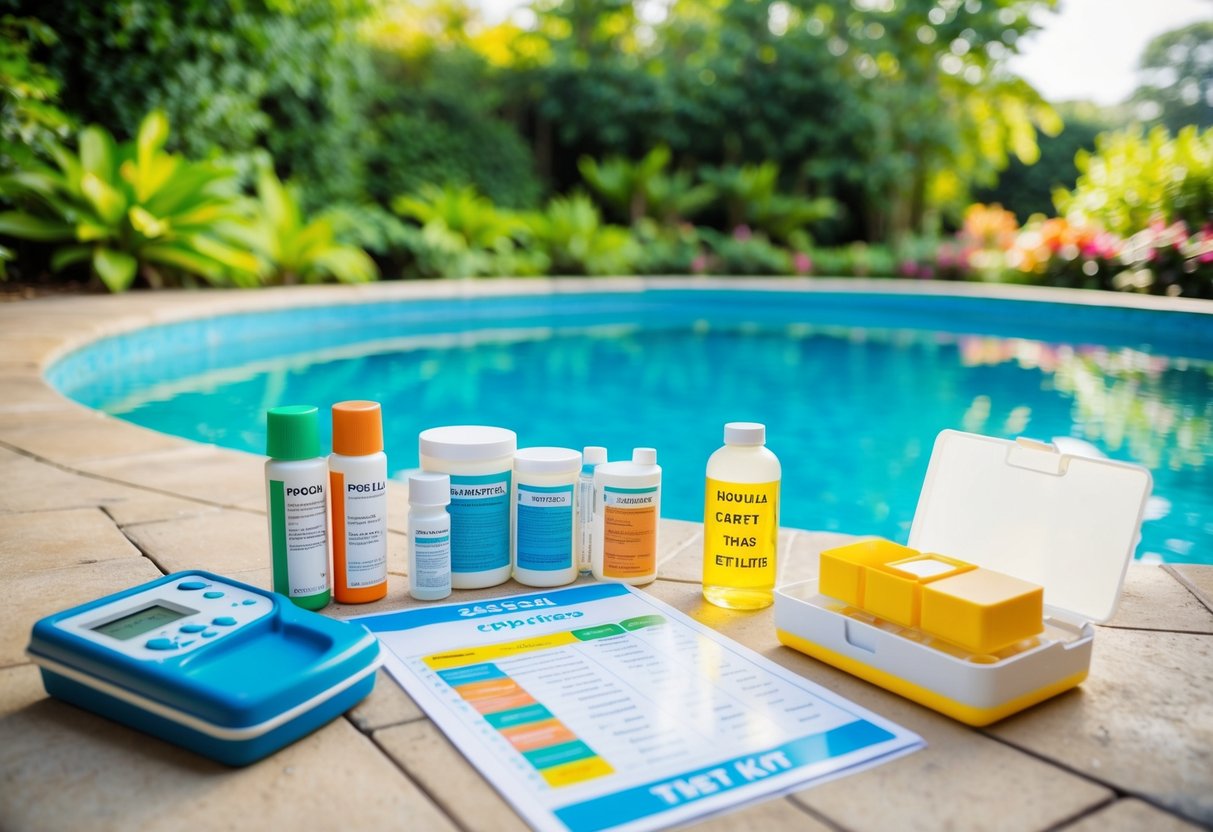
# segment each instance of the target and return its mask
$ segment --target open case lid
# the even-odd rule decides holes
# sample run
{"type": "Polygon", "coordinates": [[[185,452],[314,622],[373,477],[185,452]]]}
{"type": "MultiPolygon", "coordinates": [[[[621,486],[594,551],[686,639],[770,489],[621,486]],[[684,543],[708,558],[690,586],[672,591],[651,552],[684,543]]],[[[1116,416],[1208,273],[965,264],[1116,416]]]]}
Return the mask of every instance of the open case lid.
{"type": "Polygon", "coordinates": [[[1115,611],[1127,566],[1139,539],[1143,512],[1153,483],[1149,471],[1137,465],[1060,453],[1055,446],[1022,438],[1010,441],[945,429],[936,439],[908,540],[910,548],[956,558],[1042,585],[1046,605],[1078,614],[1093,622],[1107,621],[1115,611]]]}

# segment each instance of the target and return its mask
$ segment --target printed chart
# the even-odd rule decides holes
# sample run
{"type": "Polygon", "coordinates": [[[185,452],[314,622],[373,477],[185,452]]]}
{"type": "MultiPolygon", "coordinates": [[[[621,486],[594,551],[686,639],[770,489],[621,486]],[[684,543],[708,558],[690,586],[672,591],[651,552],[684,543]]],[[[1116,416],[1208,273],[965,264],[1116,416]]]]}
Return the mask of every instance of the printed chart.
{"type": "Polygon", "coordinates": [[[603,583],[517,596],[489,602],[437,606],[359,618],[387,647],[387,668],[440,727],[534,828],[541,830],[654,830],[921,747],[919,737],[785,670],[645,594],[623,585],[603,583]]]}

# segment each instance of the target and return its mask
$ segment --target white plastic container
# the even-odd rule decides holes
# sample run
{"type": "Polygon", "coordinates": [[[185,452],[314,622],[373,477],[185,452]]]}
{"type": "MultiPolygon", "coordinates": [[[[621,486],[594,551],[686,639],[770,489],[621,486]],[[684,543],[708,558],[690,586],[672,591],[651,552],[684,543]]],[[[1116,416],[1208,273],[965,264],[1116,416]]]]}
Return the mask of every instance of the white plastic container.
{"type": "Polygon", "coordinates": [[[332,406],[332,434],[333,452],[328,459],[332,516],[333,580],[333,597],[339,603],[368,603],[384,598],[387,591],[387,458],[383,450],[381,407],[376,401],[345,401],[332,406]]]}
{"type": "Polygon", "coordinates": [[[452,586],[456,589],[470,589],[494,586],[509,579],[511,570],[510,553],[510,503],[513,463],[517,440],[514,431],[497,427],[467,425],[438,427],[422,431],[419,437],[420,466],[426,471],[448,474],[450,478],[450,503],[452,559],[452,586]]]}
{"type": "Polygon", "coordinates": [[[513,579],[525,585],[537,587],[552,587],[570,583],[577,578],[577,531],[576,492],[581,466],[581,453],[573,449],[554,447],[534,447],[517,450],[514,460],[514,472],[512,534],[513,579]]]}
{"type": "Polygon", "coordinates": [[[703,593],[706,600],[717,606],[733,609],[758,609],[767,607],[773,602],[777,571],[777,546],[781,468],[779,461],[765,445],[765,425],[749,422],[730,422],[724,426],[724,445],[711,455],[706,466],[704,532],[703,593]]]}
{"type": "Polygon", "coordinates": [[[592,571],[593,545],[594,492],[593,475],[597,465],[607,462],[607,448],[600,446],[585,446],[583,450],[581,471],[578,481],[577,505],[578,543],[578,570],[581,575],[590,575],[592,571]]]}
{"type": "Polygon", "coordinates": [[[819,593],[816,579],[781,587],[776,591],[775,620],[778,637],[784,644],[971,725],[986,725],[1080,684],[1088,673],[1094,632],[1091,622],[1107,621],[1115,611],[1127,566],[1139,539],[1142,517],[1151,486],[1150,472],[1138,465],[1061,454],[1054,446],[1025,439],[1011,441],[946,430],[936,440],[909,536],[909,548],[954,558],[1038,584],[1044,588],[1044,634],[998,654],[968,654],[961,650],[946,651],[920,642],[919,633],[861,613],[819,593]]]}
{"type": "Polygon", "coordinates": [[[596,467],[594,477],[595,502],[594,507],[593,574],[596,579],[636,585],[648,584],[656,579],[661,486],[661,468],[656,463],[656,451],[651,448],[636,448],[631,462],[604,463],[596,467]]]}
{"type": "Polygon", "coordinates": [[[417,600],[438,600],[448,597],[451,592],[451,520],[446,508],[450,501],[450,482],[448,474],[424,473],[409,476],[408,555],[408,570],[410,581],[410,595],[417,600]]]}
{"type": "Polygon", "coordinates": [[[328,478],[328,462],[319,455],[318,409],[308,405],[274,407],[267,412],[267,452],[270,458],[266,463],[267,511],[272,567],[272,588],[299,606],[311,610],[320,610],[330,602],[328,478]]]}

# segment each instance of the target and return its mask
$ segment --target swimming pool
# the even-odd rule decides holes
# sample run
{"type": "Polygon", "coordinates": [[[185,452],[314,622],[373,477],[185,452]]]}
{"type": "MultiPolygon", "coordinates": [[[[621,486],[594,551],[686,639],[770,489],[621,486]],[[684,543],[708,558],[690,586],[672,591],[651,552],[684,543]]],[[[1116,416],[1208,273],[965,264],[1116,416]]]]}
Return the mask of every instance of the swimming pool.
{"type": "Polygon", "coordinates": [[[486,423],[514,428],[522,445],[607,445],[614,460],[639,445],[657,446],[664,473],[663,516],[700,521],[706,457],[719,445],[724,421],[753,420],[768,424],[768,443],[784,464],[782,521],[785,526],[877,534],[905,541],[934,436],[943,428],[1062,441],[1070,450],[1141,462],[1155,474],[1155,489],[1137,556],[1152,560],[1213,562],[1213,317],[1194,313],[942,295],[759,290],[669,288],[348,304],[233,315],[153,327],[96,342],[56,363],[46,374],[56,388],[83,403],[144,426],[204,442],[262,453],[265,439],[264,410],[279,404],[370,398],[383,402],[389,464],[395,473],[418,465],[416,433],[435,424],[486,423]]]}

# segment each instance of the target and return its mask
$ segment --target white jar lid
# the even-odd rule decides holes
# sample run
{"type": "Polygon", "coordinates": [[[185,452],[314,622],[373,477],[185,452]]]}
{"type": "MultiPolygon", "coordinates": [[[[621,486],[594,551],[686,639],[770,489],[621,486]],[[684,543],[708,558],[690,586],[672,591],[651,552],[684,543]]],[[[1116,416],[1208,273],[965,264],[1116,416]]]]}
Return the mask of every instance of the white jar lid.
{"type": "Polygon", "coordinates": [[[657,460],[657,453],[655,448],[639,447],[633,449],[632,463],[638,465],[655,465],[657,460]]]}
{"type": "Polygon", "coordinates": [[[750,422],[730,422],[725,425],[724,432],[724,443],[732,445],[765,445],[765,424],[750,422]]]}
{"type": "Polygon", "coordinates": [[[514,467],[517,472],[556,474],[575,474],[580,471],[582,455],[577,450],[561,447],[532,447],[519,449],[514,455],[514,467]]]}
{"type": "Polygon", "coordinates": [[[517,439],[514,431],[497,427],[474,425],[456,425],[431,428],[420,432],[419,445],[420,454],[445,460],[464,462],[494,459],[511,456],[516,449],[517,439]]]}
{"type": "Polygon", "coordinates": [[[442,506],[450,503],[450,479],[448,474],[422,472],[410,475],[408,479],[409,489],[409,504],[419,506],[442,506]]]}
{"type": "Polygon", "coordinates": [[[607,462],[608,451],[606,447],[600,446],[585,446],[583,450],[583,464],[590,465],[597,465],[607,462]]]}

